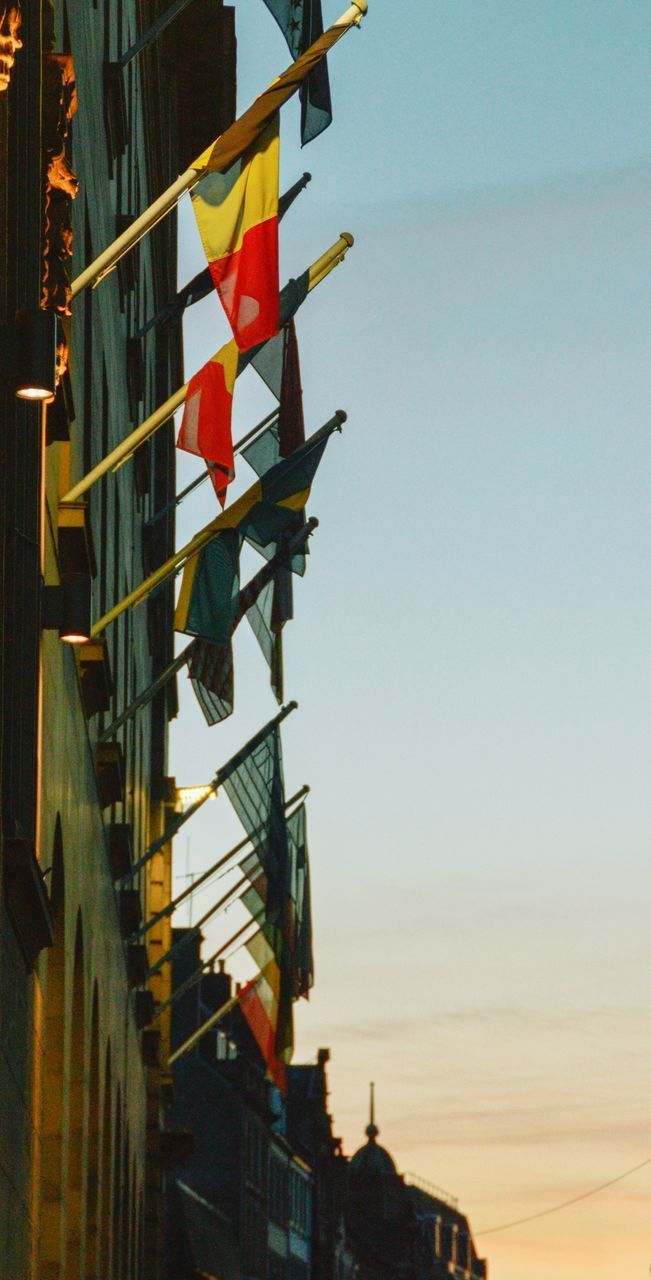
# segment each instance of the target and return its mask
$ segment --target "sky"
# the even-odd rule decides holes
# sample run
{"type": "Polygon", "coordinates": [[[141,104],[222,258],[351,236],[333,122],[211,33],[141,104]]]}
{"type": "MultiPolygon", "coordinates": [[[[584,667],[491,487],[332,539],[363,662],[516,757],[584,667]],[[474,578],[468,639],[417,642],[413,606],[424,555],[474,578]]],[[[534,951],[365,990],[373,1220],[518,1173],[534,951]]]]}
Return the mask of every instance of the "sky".
{"type": "MultiPolygon", "coordinates": [[[[346,229],[356,238],[346,259],[306,302],[297,320],[307,423],[314,430],[342,407],[349,420],[327,447],[308,509],[320,522],[285,637],[285,694],[300,706],[282,725],[287,794],[307,783],[316,952],[316,989],[296,1010],[297,1061],[309,1061],[327,1045],[334,1126],[349,1154],[364,1140],[370,1079],[375,1081],[380,1135],[401,1170],[415,1172],[459,1197],[494,1280],[631,1280],[649,1275],[651,1166],[569,1210],[502,1233],[481,1233],[571,1198],[650,1158],[649,871],[650,659],[648,472],[651,162],[650,9],[631,0],[370,1],[368,18],[330,54],[334,125],[301,153],[295,104],[282,110],[282,187],[309,169],[313,179],[281,226],[281,277],[299,273],[346,229]]],[[[236,713],[209,730],[183,677],[170,766],[180,786],[202,783],[276,710],[261,652],[245,623],[235,639],[236,713]]],[[[236,3],[240,110],[287,64],[285,43],[261,0],[236,3]]],[[[242,838],[226,797],[208,803],[175,841],[176,889],[242,838]]],[[[213,296],[191,309],[184,324],[186,375],[193,374],[229,335],[213,296]]],[[[269,394],[251,369],[237,382],[235,438],[274,407],[269,394]]],[[[216,512],[206,485],[179,508],[179,546],[216,512]]],[[[190,208],[181,209],[181,284],[204,265],[190,208]]],[[[206,931],[206,951],[214,950],[245,918],[235,906],[206,931]]],[[[226,878],[193,899],[194,920],[231,882],[226,878]]],[[[179,486],[199,472],[196,461],[179,456],[179,486]]],[[[251,972],[241,951],[230,962],[238,977],[251,972]]],[[[254,479],[241,461],[234,493],[254,479]]],[[[345,6],[324,0],[327,21],[345,6]]]]}

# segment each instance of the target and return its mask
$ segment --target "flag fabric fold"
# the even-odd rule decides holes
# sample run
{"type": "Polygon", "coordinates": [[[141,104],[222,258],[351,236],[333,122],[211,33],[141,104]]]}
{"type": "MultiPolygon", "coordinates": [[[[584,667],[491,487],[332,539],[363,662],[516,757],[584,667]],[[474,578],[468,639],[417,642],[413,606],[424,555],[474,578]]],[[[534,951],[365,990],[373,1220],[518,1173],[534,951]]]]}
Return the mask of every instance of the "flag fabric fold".
{"type": "Polygon", "coordinates": [[[196,638],[192,643],[188,657],[188,674],[194,691],[207,723],[211,727],[227,718],[234,712],[234,667],[232,642],[222,645],[196,638]]]}
{"type": "Polygon", "coordinates": [[[271,543],[278,544],[282,534],[290,530],[295,531],[310,494],[311,486],[330,434],[337,424],[333,422],[317,432],[289,457],[276,464],[239,499],[206,528],[211,538],[186,561],[174,623],[176,630],[221,644],[230,640],[236,611],[239,585],[238,557],[242,539],[246,537],[256,548],[265,549],[271,543]]]}
{"type": "MultiPolygon", "coordinates": [[[[278,24],[285,38],[292,56],[296,59],[323,34],[323,26],[321,0],[263,0],[278,24]]],[[[301,115],[301,141],[304,146],[329,126],[332,120],[332,108],[327,63],[325,56],[314,68],[300,87],[301,115]]]]}
{"type": "MultiPolygon", "coordinates": [[[[234,706],[234,674],[232,636],[244,617],[250,617],[257,608],[258,603],[275,584],[278,575],[287,563],[285,551],[279,550],[271,560],[264,564],[245,586],[241,587],[232,607],[232,624],[231,637],[226,644],[200,638],[196,638],[189,647],[187,662],[189,676],[196,696],[208,725],[212,726],[231,716],[234,706]]],[[[206,628],[221,634],[221,620],[216,620],[214,626],[206,624],[206,628]]],[[[282,688],[282,662],[279,688],[282,688]]]]}
{"type": "Polygon", "coordinates": [[[336,22],[314,41],[295,61],[289,68],[273,81],[265,91],[257,97],[248,109],[209,147],[193,163],[192,168],[209,172],[225,172],[256,139],[276,113],[301,87],[310,75],[341,37],[359,23],[359,16],[346,22],[336,22]]]}
{"type": "Polygon", "coordinates": [[[278,1019],[278,997],[277,993],[278,979],[277,968],[270,964],[268,970],[262,972],[242,989],[239,996],[239,1007],[257,1044],[269,1075],[280,1090],[286,1092],[286,1075],[285,1064],[276,1056],[276,1043],[278,1019]]]}
{"type": "MultiPolygon", "coordinates": [[[[161,323],[173,327],[179,323],[185,309],[204,299],[215,289],[209,266],[198,273],[170,299],[147,321],[138,330],[136,336],[141,337],[161,323]]],[[[278,218],[279,224],[286,213],[311,179],[311,174],[306,173],[279,198],[278,218]]],[[[281,292],[281,315],[282,313],[282,290],[281,292]]]]}
{"type": "Polygon", "coordinates": [[[279,331],[278,227],[279,119],[276,113],[247,149],[226,171],[207,171],[192,190],[192,205],[212,278],[240,350],[246,350],[265,341],[279,331]]]}
{"type": "MultiPolygon", "coordinates": [[[[232,435],[232,404],[235,381],[238,375],[239,353],[235,340],[231,340],[204,365],[188,384],[181,426],[177,440],[177,447],[204,458],[209,466],[211,480],[221,507],[225,505],[227,487],[236,476],[232,435]]],[[[259,365],[256,369],[279,401],[278,428],[278,446],[270,456],[274,463],[291,453],[305,441],[305,434],[299,354],[294,322],[291,318],[281,332],[262,346],[258,354],[259,365]]]]}
{"type": "Polygon", "coordinates": [[[211,477],[219,502],[224,506],[227,486],[235,477],[231,421],[233,392],[238,369],[239,349],[233,339],[204,365],[188,384],[182,421],[176,446],[201,457],[211,464],[211,477]]]}

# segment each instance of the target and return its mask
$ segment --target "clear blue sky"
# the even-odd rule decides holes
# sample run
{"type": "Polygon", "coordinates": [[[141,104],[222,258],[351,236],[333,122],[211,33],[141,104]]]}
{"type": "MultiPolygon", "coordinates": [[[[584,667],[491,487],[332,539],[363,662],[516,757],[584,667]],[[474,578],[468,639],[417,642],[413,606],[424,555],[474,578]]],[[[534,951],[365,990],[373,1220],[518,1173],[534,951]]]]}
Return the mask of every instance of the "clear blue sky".
{"type": "MultiPolygon", "coordinates": [[[[281,227],[283,277],[301,270],[346,228],[357,238],[347,260],[306,303],[297,321],[308,423],[314,429],[341,406],[350,422],[330,444],[309,507],[321,520],[286,639],[286,693],[301,705],[284,730],[288,791],[312,784],[309,813],[315,903],[317,984],[309,1005],[298,1006],[299,1056],[332,1047],[333,1112],[350,1151],[362,1137],[370,1078],[378,1082],[379,1124],[398,1163],[456,1191],[475,1228],[491,1226],[568,1198],[651,1155],[649,1124],[649,697],[649,216],[651,212],[651,11],[647,2],[416,0],[408,5],[371,0],[368,18],[330,57],[335,114],[333,128],[301,153],[294,105],[283,111],[283,185],[310,169],[314,179],[281,227]]],[[[495,1280],[614,1280],[648,1273],[648,1171],[578,1209],[484,1242],[495,1280]]],[[[202,781],[275,710],[262,657],[243,625],[236,640],[236,715],[209,732],[184,685],[172,767],[180,783],[202,781]]],[[[240,0],[237,9],[240,108],[286,64],[285,44],[261,0],[240,0]]],[[[240,837],[226,799],[209,805],[176,843],[177,872],[205,866],[240,837]]],[[[187,373],[193,373],[228,335],[213,298],[192,309],[185,327],[187,373]]],[[[272,407],[263,386],[250,371],[237,384],[236,435],[272,407]]],[[[179,543],[215,513],[206,489],[181,509],[179,543]]],[[[181,281],[203,265],[196,234],[185,211],[181,281]]],[[[209,940],[227,936],[240,920],[233,912],[209,940]]],[[[323,0],[327,19],[345,5],[323,0]]],[[[183,459],[182,480],[197,469],[183,459]]],[[[241,463],[238,485],[252,479],[241,463]]]]}

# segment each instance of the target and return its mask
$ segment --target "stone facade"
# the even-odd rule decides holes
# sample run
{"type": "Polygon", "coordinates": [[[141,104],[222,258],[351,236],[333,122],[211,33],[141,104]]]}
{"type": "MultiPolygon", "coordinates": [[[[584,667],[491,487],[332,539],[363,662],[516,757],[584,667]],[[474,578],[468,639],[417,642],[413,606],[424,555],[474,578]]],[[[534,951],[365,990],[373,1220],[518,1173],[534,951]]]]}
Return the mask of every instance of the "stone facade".
{"type": "MultiPolygon", "coordinates": [[[[92,575],[92,614],[95,621],[174,549],[173,514],[151,526],[150,519],[175,493],[173,424],[168,424],[125,466],[94,485],[83,504],[60,504],[63,494],[183,382],[180,330],[158,325],[141,337],[138,330],[176,291],[176,218],[167,218],[98,287],[70,300],[70,282],[189,162],[184,120],[192,120],[192,146],[203,149],[229,120],[234,104],[234,29],[232,9],[210,0],[194,0],[192,22],[206,24],[191,95],[187,93],[193,58],[178,59],[178,23],[122,68],[118,58],[167,6],[167,0],[23,0],[22,6],[1,6],[0,181],[0,319],[10,321],[18,307],[50,308],[59,315],[57,398],[48,408],[18,403],[10,387],[0,387],[0,684],[2,688],[0,894],[0,1280],[136,1279],[162,1275],[165,1173],[171,1153],[162,1125],[171,1082],[165,1070],[169,1029],[164,1019],[148,1027],[146,969],[169,947],[170,928],[162,922],[143,949],[127,942],[140,920],[170,900],[171,850],[167,845],[123,892],[116,881],[130,839],[135,859],[166,829],[176,799],[167,768],[168,719],[175,713],[174,685],[102,742],[112,721],[168,664],[173,653],[172,586],[107,629],[104,643],[70,645],[39,624],[42,582],[56,588],[70,570],[92,575]],[[213,77],[221,79],[219,102],[212,91],[213,77]]],[[[159,1002],[170,992],[165,968],[150,987],[159,1002]]]]}

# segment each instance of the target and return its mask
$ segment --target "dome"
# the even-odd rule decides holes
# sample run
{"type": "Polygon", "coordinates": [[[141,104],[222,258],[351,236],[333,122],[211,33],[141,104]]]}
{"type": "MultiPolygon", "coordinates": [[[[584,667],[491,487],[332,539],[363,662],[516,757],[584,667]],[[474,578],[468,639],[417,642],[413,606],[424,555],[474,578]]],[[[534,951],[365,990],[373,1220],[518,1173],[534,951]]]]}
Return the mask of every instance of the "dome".
{"type": "Polygon", "coordinates": [[[370,1176],[379,1176],[396,1175],[396,1167],[392,1157],[387,1150],[377,1143],[375,1136],[369,1136],[369,1141],[353,1155],[350,1161],[350,1169],[355,1175],[370,1176]]]}
{"type": "Polygon", "coordinates": [[[368,1140],[364,1146],[360,1147],[350,1160],[350,1169],[354,1174],[365,1176],[379,1176],[396,1175],[396,1167],[393,1159],[387,1150],[377,1143],[377,1138],[379,1131],[374,1121],[374,1084],[371,1088],[370,1122],[366,1129],[368,1140]]]}

